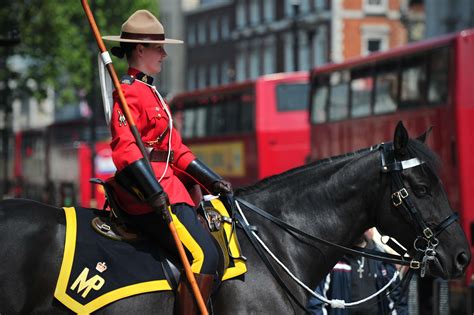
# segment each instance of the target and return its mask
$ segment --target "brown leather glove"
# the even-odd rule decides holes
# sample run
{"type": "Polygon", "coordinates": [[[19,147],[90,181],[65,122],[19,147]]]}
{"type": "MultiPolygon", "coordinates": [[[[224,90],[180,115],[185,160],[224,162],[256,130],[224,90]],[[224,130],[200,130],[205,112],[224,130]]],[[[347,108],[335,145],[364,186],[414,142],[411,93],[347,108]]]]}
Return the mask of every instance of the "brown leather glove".
{"type": "Polygon", "coordinates": [[[217,181],[212,184],[212,193],[216,195],[217,194],[222,193],[226,194],[227,193],[232,193],[232,187],[231,183],[225,180],[221,179],[222,180],[217,181]]]}

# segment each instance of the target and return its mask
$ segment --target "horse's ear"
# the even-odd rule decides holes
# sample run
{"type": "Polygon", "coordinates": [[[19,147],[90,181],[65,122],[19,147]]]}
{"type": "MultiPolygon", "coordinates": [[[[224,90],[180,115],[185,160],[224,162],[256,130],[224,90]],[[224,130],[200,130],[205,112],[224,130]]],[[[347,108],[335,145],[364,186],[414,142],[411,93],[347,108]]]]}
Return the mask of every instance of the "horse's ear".
{"type": "Polygon", "coordinates": [[[407,154],[407,146],[409,138],[408,133],[403,124],[400,120],[396,127],[394,137],[394,142],[393,140],[396,157],[397,156],[403,156],[407,154]]]}
{"type": "Polygon", "coordinates": [[[425,143],[432,130],[433,127],[431,125],[424,133],[417,137],[417,140],[423,143],[425,143]]]}

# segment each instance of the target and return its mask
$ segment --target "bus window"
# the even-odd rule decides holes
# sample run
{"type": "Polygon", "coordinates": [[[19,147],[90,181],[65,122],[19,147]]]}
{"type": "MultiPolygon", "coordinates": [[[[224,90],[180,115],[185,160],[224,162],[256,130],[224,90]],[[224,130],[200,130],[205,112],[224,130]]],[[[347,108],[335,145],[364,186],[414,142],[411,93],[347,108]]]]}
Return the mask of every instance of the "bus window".
{"type": "Polygon", "coordinates": [[[190,108],[183,111],[183,113],[182,134],[183,138],[190,138],[194,137],[194,129],[196,118],[196,111],[194,108],[190,108]]]}
{"type": "Polygon", "coordinates": [[[381,114],[388,113],[396,111],[397,107],[398,91],[398,81],[397,64],[393,63],[394,64],[390,64],[382,65],[377,68],[376,80],[375,93],[375,97],[374,114],[381,114]]]}
{"type": "Polygon", "coordinates": [[[253,95],[249,95],[248,97],[242,97],[241,103],[240,109],[241,107],[240,117],[241,117],[240,121],[241,123],[240,132],[249,132],[254,131],[254,115],[255,117],[254,110],[254,99],[253,95]]]}
{"type": "Polygon", "coordinates": [[[209,107],[207,107],[208,112],[207,131],[207,135],[211,136],[215,136],[224,134],[225,130],[225,123],[224,108],[222,104],[214,104],[209,107]]]}
{"type": "Polygon", "coordinates": [[[206,136],[206,109],[205,107],[201,107],[196,109],[195,114],[196,112],[195,119],[195,123],[194,127],[195,137],[202,137],[206,136]]]}
{"type": "Polygon", "coordinates": [[[226,103],[226,133],[229,134],[234,134],[241,131],[239,125],[241,121],[239,106],[239,105],[235,100],[231,99],[229,99],[226,103]]]}
{"type": "Polygon", "coordinates": [[[448,94],[449,84],[448,80],[449,72],[449,65],[451,64],[450,51],[448,47],[445,47],[433,52],[431,56],[429,70],[430,76],[430,80],[428,88],[428,102],[430,105],[445,104],[448,100],[448,94]]]}
{"type": "Polygon", "coordinates": [[[400,107],[405,108],[421,106],[423,104],[426,87],[426,71],[425,63],[426,57],[424,56],[422,57],[413,57],[407,58],[402,65],[401,84],[400,107]]]}
{"type": "Polygon", "coordinates": [[[357,118],[358,117],[362,117],[370,115],[371,109],[371,95],[373,87],[373,79],[369,72],[369,69],[363,69],[362,71],[358,70],[357,72],[352,72],[351,91],[351,117],[357,118]]]}
{"type": "Polygon", "coordinates": [[[286,84],[279,84],[276,88],[277,106],[277,110],[281,112],[284,111],[291,111],[306,110],[307,108],[308,97],[309,89],[309,84],[305,83],[294,83],[290,84],[284,83],[286,84]]]}
{"type": "Polygon", "coordinates": [[[314,125],[314,123],[324,123],[326,120],[326,109],[328,102],[328,89],[329,91],[328,83],[328,79],[325,77],[318,77],[315,84],[314,95],[312,96],[311,113],[311,121],[314,125]]]}
{"type": "Polygon", "coordinates": [[[336,72],[331,75],[331,87],[330,92],[329,119],[332,121],[336,121],[348,118],[348,105],[349,86],[346,72],[336,72]]]}

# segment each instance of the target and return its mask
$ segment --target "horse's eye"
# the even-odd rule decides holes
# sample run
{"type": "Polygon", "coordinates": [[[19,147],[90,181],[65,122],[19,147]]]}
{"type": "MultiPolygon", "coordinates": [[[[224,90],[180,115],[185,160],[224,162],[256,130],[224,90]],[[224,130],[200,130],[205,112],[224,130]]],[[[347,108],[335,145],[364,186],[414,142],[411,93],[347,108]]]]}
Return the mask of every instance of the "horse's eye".
{"type": "Polygon", "coordinates": [[[416,186],[414,190],[415,194],[415,195],[420,196],[418,197],[424,196],[429,193],[428,188],[427,186],[419,185],[417,186],[416,186]]]}

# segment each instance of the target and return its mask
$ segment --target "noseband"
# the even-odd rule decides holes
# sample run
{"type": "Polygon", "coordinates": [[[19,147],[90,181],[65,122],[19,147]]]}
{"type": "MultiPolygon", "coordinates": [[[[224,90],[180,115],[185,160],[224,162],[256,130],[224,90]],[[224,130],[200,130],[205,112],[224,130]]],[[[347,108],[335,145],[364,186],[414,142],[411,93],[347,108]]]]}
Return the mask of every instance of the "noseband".
{"type": "Polygon", "coordinates": [[[429,260],[434,260],[436,253],[436,247],[440,244],[437,236],[458,219],[458,213],[451,214],[434,227],[429,227],[412,201],[410,195],[405,187],[402,176],[402,171],[406,169],[416,167],[425,163],[417,158],[400,161],[396,159],[392,143],[383,143],[380,145],[381,155],[381,164],[383,173],[390,173],[392,181],[392,192],[391,194],[392,206],[398,209],[403,208],[411,220],[415,222],[417,232],[417,236],[413,244],[413,248],[418,252],[418,256],[422,259],[416,259],[411,262],[410,267],[414,269],[420,269],[420,276],[424,277],[426,270],[426,265],[429,260]]]}

